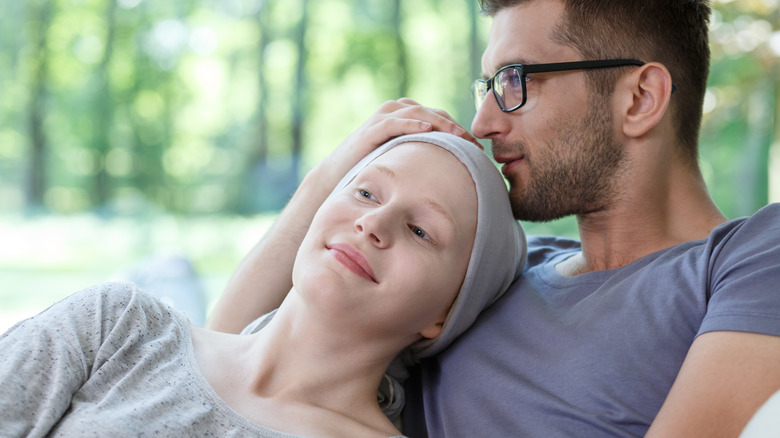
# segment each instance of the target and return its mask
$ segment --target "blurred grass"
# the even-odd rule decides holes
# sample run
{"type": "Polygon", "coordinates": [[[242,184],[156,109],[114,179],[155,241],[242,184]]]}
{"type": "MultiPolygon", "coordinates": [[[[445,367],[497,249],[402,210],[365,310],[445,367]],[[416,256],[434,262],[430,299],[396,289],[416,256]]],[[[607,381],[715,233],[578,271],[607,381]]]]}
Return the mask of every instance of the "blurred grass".
{"type": "Polygon", "coordinates": [[[193,218],[169,216],[152,216],[141,218],[114,218],[106,219],[87,214],[70,216],[11,216],[0,219],[0,333],[19,320],[36,313],[68,295],[91,285],[105,281],[114,275],[128,269],[150,257],[162,254],[171,254],[185,257],[192,263],[206,296],[208,310],[212,307],[239,261],[262,235],[276,215],[268,215],[245,218],[212,216],[193,218]]]}
{"type": "MultiPolygon", "coordinates": [[[[175,255],[184,257],[192,263],[204,292],[207,303],[207,314],[216,301],[237,264],[260,238],[277,215],[273,214],[250,217],[210,216],[200,217],[181,217],[166,215],[151,215],[144,217],[124,217],[104,218],[91,214],[69,216],[49,215],[27,217],[20,215],[0,218],[0,334],[16,322],[43,310],[55,302],[83,288],[103,282],[151,257],[162,255],[175,255]]],[[[554,222],[537,224],[523,223],[527,234],[551,234],[576,237],[576,220],[571,217],[554,222]]]]}

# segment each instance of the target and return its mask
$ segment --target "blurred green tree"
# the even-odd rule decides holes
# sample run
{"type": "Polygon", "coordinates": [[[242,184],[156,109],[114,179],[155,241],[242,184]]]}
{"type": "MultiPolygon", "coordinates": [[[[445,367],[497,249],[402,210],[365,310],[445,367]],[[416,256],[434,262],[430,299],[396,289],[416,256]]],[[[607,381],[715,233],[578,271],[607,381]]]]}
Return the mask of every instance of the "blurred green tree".
{"type": "MultiPolygon", "coordinates": [[[[468,127],[475,111],[468,91],[471,79],[480,75],[480,59],[490,22],[478,14],[475,0],[387,0],[174,0],[166,3],[141,0],[26,0],[0,3],[0,148],[0,211],[100,212],[107,215],[144,214],[152,210],[186,214],[250,214],[281,209],[303,173],[328,153],[384,101],[408,95],[426,105],[443,108],[468,127]]],[[[713,59],[701,144],[702,169],[716,201],[730,218],[750,213],[780,195],[780,148],[778,144],[778,63],[780,40],[777,0],[716,1],[711,32],[713,59]]],[[[572,220],[528,226],[541,232],[575,233],[572,220]]]]}

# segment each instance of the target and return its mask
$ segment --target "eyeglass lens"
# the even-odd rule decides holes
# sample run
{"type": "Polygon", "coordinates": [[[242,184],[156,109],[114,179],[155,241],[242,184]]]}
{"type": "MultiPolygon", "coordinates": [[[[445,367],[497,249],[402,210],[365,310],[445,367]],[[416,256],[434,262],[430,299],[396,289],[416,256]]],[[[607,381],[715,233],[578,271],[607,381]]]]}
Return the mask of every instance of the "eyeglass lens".
{"type": "Polygon", "coordinates": [[[487,83],[482,80],[476,80],[472,85],[472,92],[475,106],[478,111],[484,101],[486,96],[488,92],[487,83]]]}
{"type": "Polygon", "coordinates": [[[524,100],[523,76],[520,68],[516,67],[509,67],[500,71],[490,80],[485,81],[481,80],[475,81],[472,87],[476,109],[478,110],[486,98],[488,93],[492,90],[499,106],[504,110],[518,106],[522,104],[524,100]]]}
{"type": "Polygon", "coordinates": [[[494,80],[493,84],[496,96],[500,107],[504,109],[509,109],[521,104],[523,101],[524,90],[522,86],[522,74],[516,67],[510,67],[500,72],[494,80]]]}

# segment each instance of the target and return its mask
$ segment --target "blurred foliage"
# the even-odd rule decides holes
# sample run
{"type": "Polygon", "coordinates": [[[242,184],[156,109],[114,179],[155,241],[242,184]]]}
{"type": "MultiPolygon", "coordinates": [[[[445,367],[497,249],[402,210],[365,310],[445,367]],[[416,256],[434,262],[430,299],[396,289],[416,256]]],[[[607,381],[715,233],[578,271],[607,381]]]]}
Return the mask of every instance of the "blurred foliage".
{"type": "MultiPolygon", "coordinates": [[[[152,210],[186,214],[249,214],[279,210],[298,183],[300,176],[386,100],[410,96],[427,105],[445,108],[467,127],[473,114],[468,88],[471,79],[479,74],[479,58],[490,20],[477,16],[475,0],[224,0],[184,0],[161,2],[142,0],[27,0],[0,4],[0,150],[0,211],[68,213],[91,211],[107,215],[137,214],[152,210]]],[[[769,151],[776,132],[777,73],[780,48],[777,0],[717,1],[712,27],[713,65],[702,139],[702,165],[716,201],[730,217],[748,214],[769,201],[769,151]]]]}
{"type": "MultiPolygon", "coordinates": [[[[479,63],[491,21],[477,15],[474,0],[24,0],[0,2],[0,219],[0,233],[6,249],[0,258],[0,273],[20,280],[26,269],[64,269],[85,258],[112,268],[130,262],[129,253],[138,256],[172,246],[150,237],[152,227],[177,238],[178,250],[190,253],[203,269],[221,265],[228,274],[247,246],[191,249],[197,242],[239,241],[247,228],[231,225],[240,216],[252,221],[280,210],[300,180],[301,176],[387,100],[409,95],[425,105],[444,108],[467,128],[474,114],[468,86],[480,74],[479,63]],[[126,255],[115,259],[107,252],[90,252],[87,240],[126,255]],[[59,252],[55,248],[67,248],[56,264],[41,255],[59,252]],[[211,218],[201,227],[187,225],[201,217],[211,218]],[[170,217],[177,217],[176,226],[167,226],[170,217]]],[[[711,32],[713,59],[701,138],[701,167],[716,202],[730,218],[750,214],[771,200],[780,200],[780,148],[778,137],[780,26],[779,0],[716,1],[711,32]]],[[[551,233],[576,236],[576,223],[570,218],[546,224],[525,224],[530,234],[551,233]]]]}
{"type": "Polygon", "coordinates": [[[67,213],[94,211],[109,215],[137,214],[151,209],[188,214],[249,214],[280,209],[299,182],[300,175],[329,152],[384,101],[410,95],[431,106],[446,107],[467,126],[472,113],[467,89],[472,73],[469,69],[469,40],[476,32],[449,33],[450,28],[470,29],[476,7],[470,0],[410,2],[379,0],[185,0],[162,2],[139,0],[28,0],[0,4],[0,149],[0,204],[3,211],[67,213]]]}
{"type": "Polygon", "coordinates": [[[711,28],[712,65],[705,107],[705,118],[700,142],[702,170],[715,201],[729,217],[749,215],[770,201],[780,201],[780,129],[778,107],[780,100],[780,11],[778,0],[716,1],[711,28]]]}

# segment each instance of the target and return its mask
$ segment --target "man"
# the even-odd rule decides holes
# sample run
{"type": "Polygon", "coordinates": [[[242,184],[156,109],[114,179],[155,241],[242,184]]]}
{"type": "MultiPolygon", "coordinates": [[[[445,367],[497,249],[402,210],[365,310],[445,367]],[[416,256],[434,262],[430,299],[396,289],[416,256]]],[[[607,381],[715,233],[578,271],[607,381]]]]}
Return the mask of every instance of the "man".
{"type": "MultiPolygon", "coordinates": [[[[753,413],[780,385],[780,295],[776,282],[780,277],[780,205],[767,206],[750,218],[728,222],[709,197],[697,164],[697,144],[709,59],[707,37],[708,5],[703,0],[593,1],[578,0],[482,1],[482,7],[494,20],[482,63],[485,79],[475,82],[478,110],[471,129],[475,136],[492,140],[492,152],[509,182],[514,214],[523,220],[546,220],[576,214],[581,241],[545,237],[529,238],[529,260],[522,278],[444,353],[420,366],[405,419],[405,434],[440,436],[737,436],[753,413]]],[[[387,103],[321,165],[312,171],[269,233],[277,237],[261,241],[238,270],[216,312],[214,323],[233,331],[271,306],[288,289],[290,260],[313,211],[348,165],[388,137],[430,128],[457,132],[468,138],[445,113],[402,100],[387,103]],[[250,287],[264,283],[262,295],[250,287]]]]}

